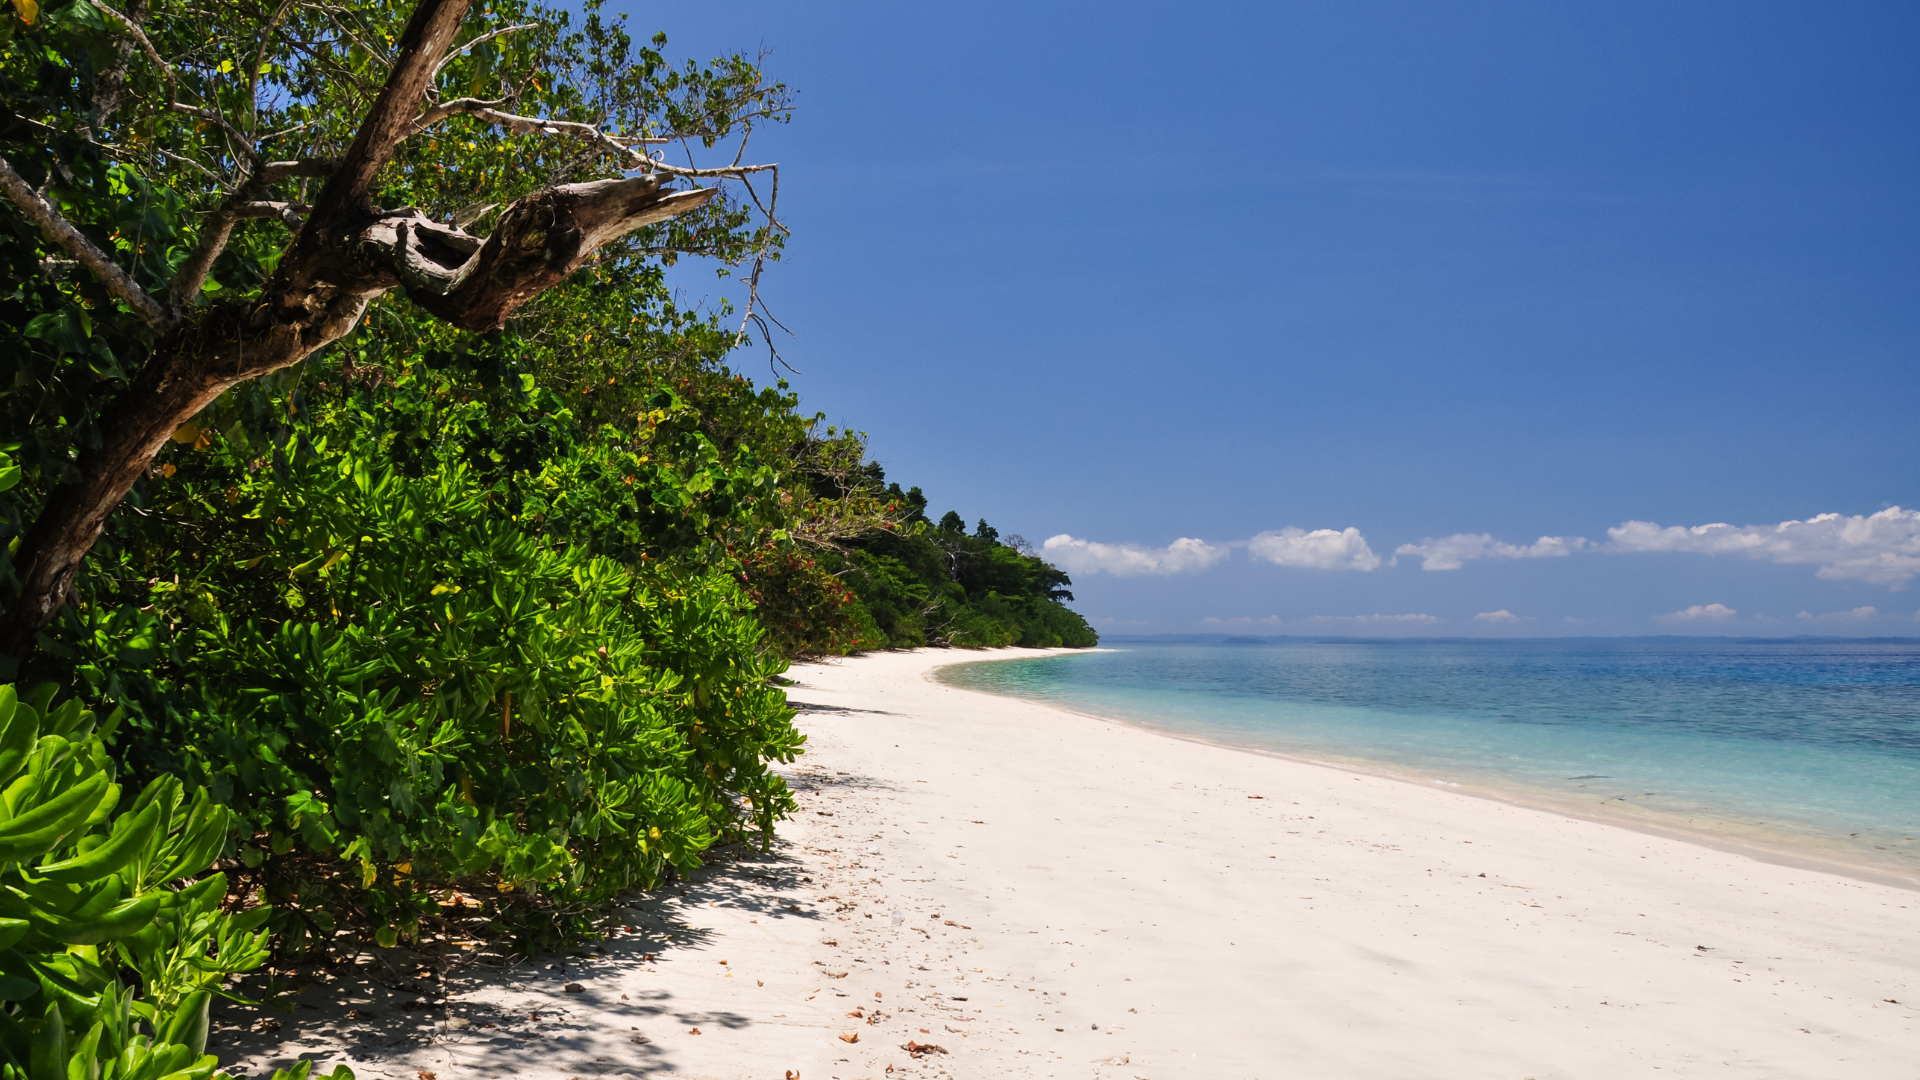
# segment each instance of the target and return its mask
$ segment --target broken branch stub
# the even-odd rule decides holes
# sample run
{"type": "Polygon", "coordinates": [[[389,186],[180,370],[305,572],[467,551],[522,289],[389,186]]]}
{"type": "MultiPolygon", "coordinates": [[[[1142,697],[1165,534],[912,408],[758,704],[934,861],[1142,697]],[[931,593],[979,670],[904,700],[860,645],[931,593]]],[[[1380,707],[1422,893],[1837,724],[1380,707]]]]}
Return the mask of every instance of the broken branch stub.
{"type": "Polygon", "coordinates": [[[482,241],[459,230],[422,219],[374,226],[374,242],[388,244],[397,276],[408,286],[410,299],[437,318],[463,329],[483,332],[499,328],[515,310],[541,292],[559,283],[607,244],[639,228],[665,220],[703,205],[715,195],[715,189],[670,190],[661,186],[665,178],[658,175],[557,186],[528,196],[506,207],[489,237],[482,241]]]}

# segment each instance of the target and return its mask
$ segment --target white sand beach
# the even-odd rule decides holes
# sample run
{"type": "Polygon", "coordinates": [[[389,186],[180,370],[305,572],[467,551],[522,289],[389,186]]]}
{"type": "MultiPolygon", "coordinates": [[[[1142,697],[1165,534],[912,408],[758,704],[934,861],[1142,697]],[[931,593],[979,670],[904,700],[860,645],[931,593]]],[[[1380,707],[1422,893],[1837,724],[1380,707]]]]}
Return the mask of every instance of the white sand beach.
{"type": "Polygon", "coordinates": [[[797,666],[791,673],[810,749],[791,773],[803,809],[773,853],[723,862],[629,909],[634,931],[578,954],[501,969],[457,965],[440,983],[401,950],[356,973],[300,972],[302,1006],[267,1033],[249,1010],[225,1011],[213,1049],[255,1076],[301,1052],[392,1078],[655,1076],[845,1080],[886,1077],[1327,1078],[1920,1077],[1920,891],[1762,861],[1679,840],[1428,787],[1211,745],[933,682],[939,665],[1003,655],[927,650],[797,666]]]}

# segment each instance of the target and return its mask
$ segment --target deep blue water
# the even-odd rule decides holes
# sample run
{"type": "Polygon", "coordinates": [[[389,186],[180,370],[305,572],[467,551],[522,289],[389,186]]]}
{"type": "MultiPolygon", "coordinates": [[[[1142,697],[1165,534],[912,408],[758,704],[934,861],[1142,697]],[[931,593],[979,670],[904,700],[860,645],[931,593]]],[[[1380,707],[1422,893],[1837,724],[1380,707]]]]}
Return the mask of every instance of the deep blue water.
{"type": "Polygon", "coordinates": [[[1908,868],[1919,865],[1920,809],[1920,644],[1585,639],[1577,640],[1223,644],[1128,644],[1101,651],[967,664],[943,669],[941,677],[953,685],[1040,701],[1184,734],[1292,754],[1373,762],[1403,776],[1483,788],[1710,833],[1827,847],[1835,854],[1908,868]]]}

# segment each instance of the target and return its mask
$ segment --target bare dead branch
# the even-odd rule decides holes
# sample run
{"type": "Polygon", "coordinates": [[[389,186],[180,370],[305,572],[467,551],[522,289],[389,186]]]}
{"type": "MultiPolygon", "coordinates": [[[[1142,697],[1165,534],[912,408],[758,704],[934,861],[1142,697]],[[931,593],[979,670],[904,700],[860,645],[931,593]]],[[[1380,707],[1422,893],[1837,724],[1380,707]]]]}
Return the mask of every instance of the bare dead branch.
{"type": "Polygon", "coordinates": [[[49,203],[34,191],[4,157],[0,157],[0,187],[11,201],[52,240],[99,278],[112,294],[127,304],[137,316],[158,332],[164,332],[171,327],[173,321],[168,311],[102,251],[69,222],[49,203]]]}
{"type": "Polygon", "coordinates": [[[414,212],[387,215],[362,235],[362,243],[387,251],[395,275],[408,287],[410,300],[445,322],[469,330],[493,330],[530,298],[565,279],[603,246],[636,229],[697,208],[717,194],[714,189],[673,190],[662,187],[660,176],[561,185],[528,195],[505,208],[490,235],[483,240],[414,212]]]}

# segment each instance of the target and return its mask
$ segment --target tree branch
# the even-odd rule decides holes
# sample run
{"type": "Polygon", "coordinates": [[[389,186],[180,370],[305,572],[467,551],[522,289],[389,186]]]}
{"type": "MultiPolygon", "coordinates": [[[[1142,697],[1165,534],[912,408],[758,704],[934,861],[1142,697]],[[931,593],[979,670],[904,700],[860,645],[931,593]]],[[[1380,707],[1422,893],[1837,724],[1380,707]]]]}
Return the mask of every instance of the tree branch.
{"type": "Polygon", "coordinates": [[[610,136],[602,132],[596,125],[526,116],[504,112],[493,107],[503,103],[505,99],[492,101],[470,98],[461,98],[435,106],[417,117],[408,131],[409,136],[416,135],[445,120],[457,116],[470,116],[517,133],[561,134],[574,136],[636,162],[636,168],[652,164],[647,157],[632,150],[633,145],[671,143],[673,139],[610,136]]]}
{"type": "Polygon", "coordinates": [[[261,166],[254,176],[254,182],[263,185],[269,185],[294,177],[326,177],[339,167],[340,161],[334,158],[308,158],[292,160],[268,162],[261,166]]]}
{"type": "Polygon", "coordinates": [[[278,219],[296,229],[303,225],[304,217],[312,208],[307,204],[275,201],[251,201],[237,204],[233,211],[235,219],[256,219],[269,218],[278,219]]]}
{"type": "Polygon", "coordinates": [[[65,218],[24,180],[4,157],[0,157],[0,187],[11,201],[55,243],[72,255],[98,278],[112,294],[124,302],[145,322],[157,332],[165,333],[174,321],[167,310],[65,218]]]}
{"type": "Polygon", "coordinates": [[[310,223],[366,212],[367,192],[376,173],[388,162],[395,147],[408,134],[415,108],[431,83],[435,67],[448,49],[469,6],[470,0],[421,0],[399,40],[399,55],[382,90],[361,125],[352,144],[316,200],[310,223]]]}
{"type": "Polygon", "coordinates": [[[177,100],[177,83],[172,67],[164,61],[138,24],[128,17],[99,0],[90,0],[91,5],[103,14],[118,23],[123,30],[134,38],[153,64],[158,68],[168,88],[168,102],[171,106],[177,100]]]}
{"type": "Polygon", "coordinates": [[[537,192],[508,205],[485,241],[412,212],[385,216],[363,233],[363,242],[386,252],[395,276],[408,287],[410,300],[439,319],[466,330],[495,330],[527,300],[565,279],[606,244],[640,227],[668,219],[707,203],[716,193],[715,189],[672,190],[663,188],[658,175],[565,185],[537,192]]]}

